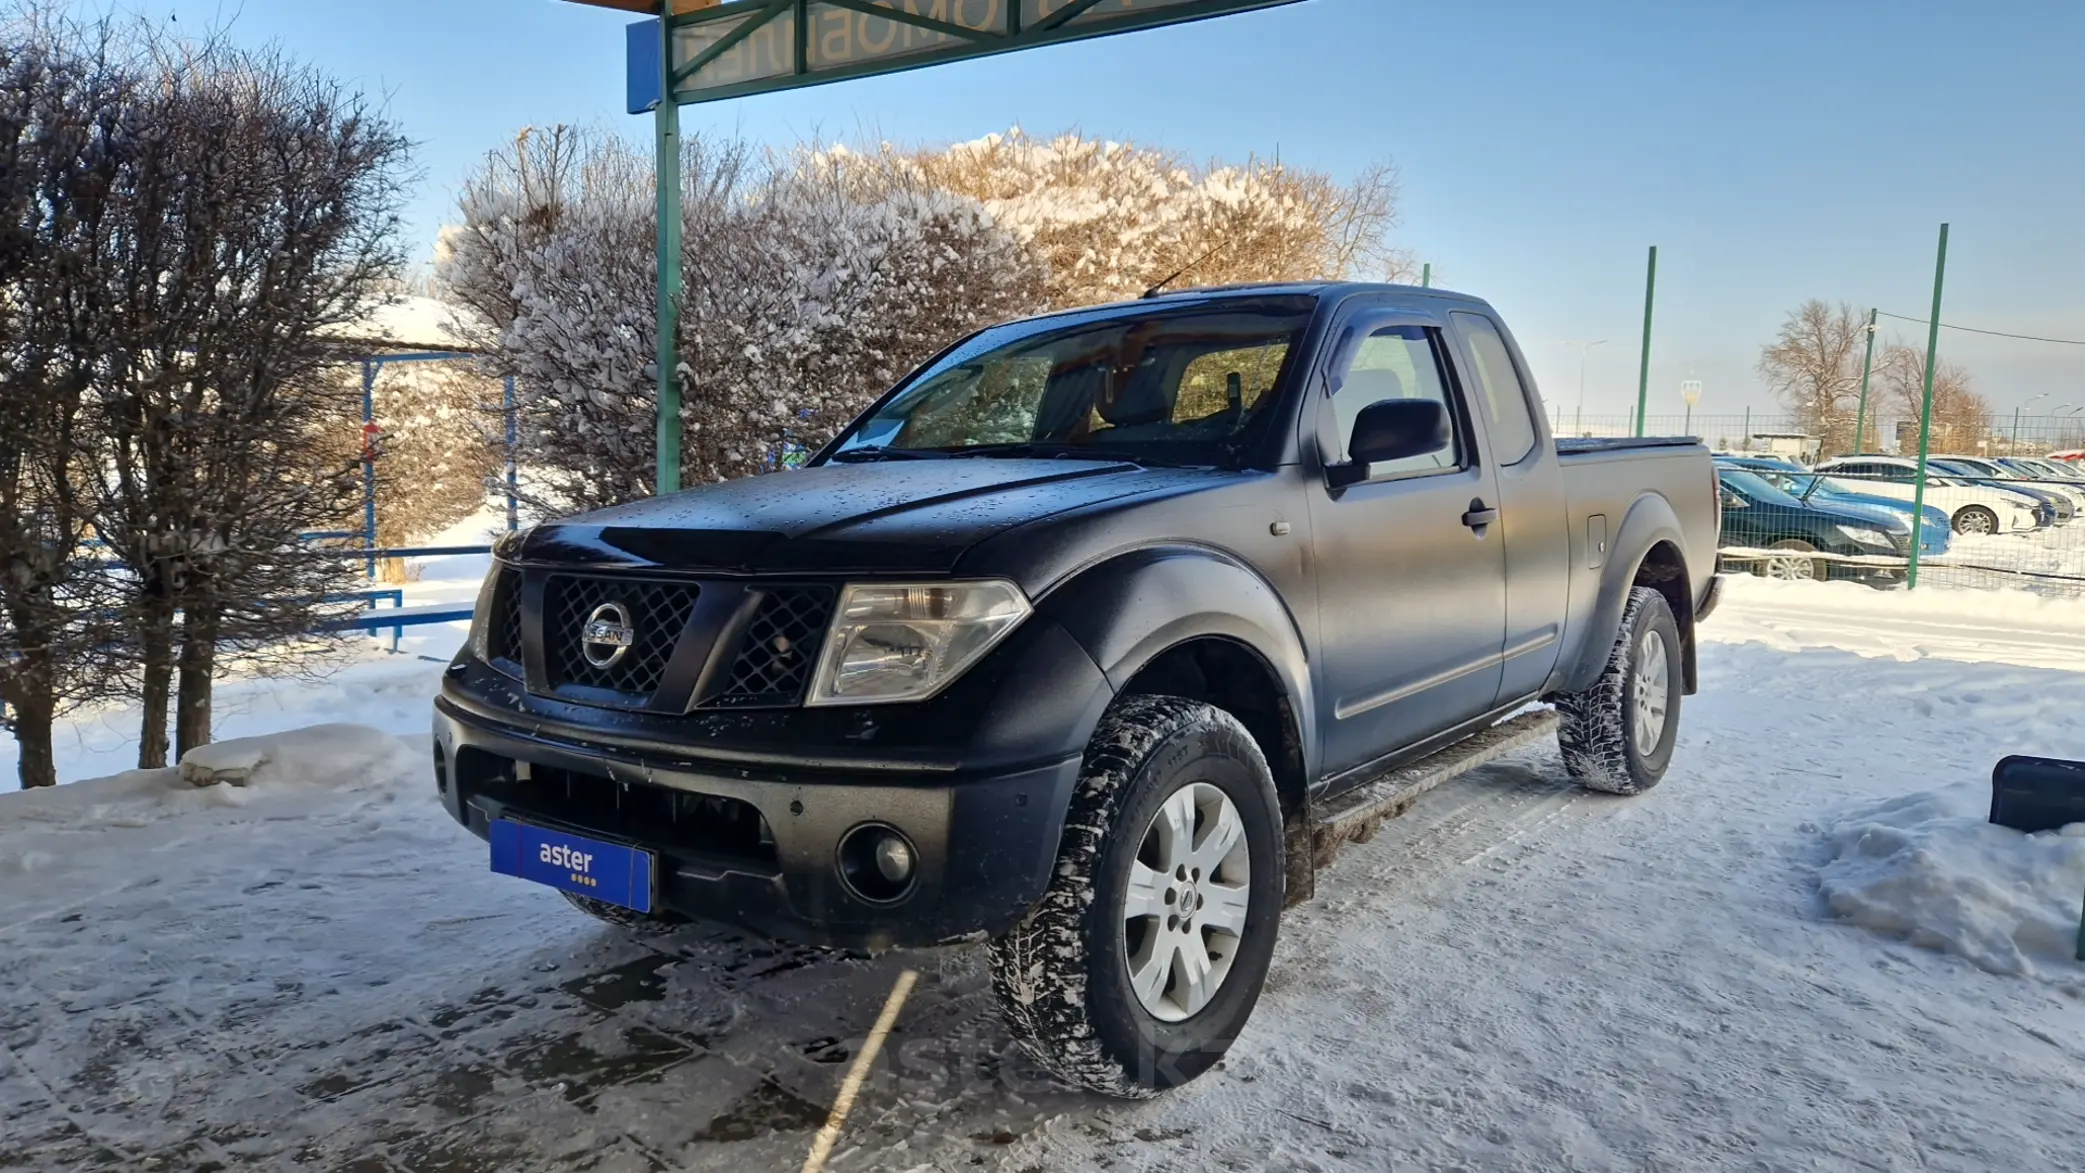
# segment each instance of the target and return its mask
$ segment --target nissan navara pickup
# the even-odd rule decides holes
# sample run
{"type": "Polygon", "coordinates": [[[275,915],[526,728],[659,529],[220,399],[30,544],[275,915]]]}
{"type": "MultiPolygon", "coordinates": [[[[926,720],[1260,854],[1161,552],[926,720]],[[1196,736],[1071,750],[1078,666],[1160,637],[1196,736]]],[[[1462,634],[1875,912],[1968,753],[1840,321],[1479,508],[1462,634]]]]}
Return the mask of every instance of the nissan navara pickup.
{"type": "Polygon", "coordinates": [[[958,341],[898,384],[798,470],[704,486],[538,526],[502,540],[465,648],[445,671],[433,721],[437,787],[449,815],[489,843],[493,869],[557,887],[583,911],[638,930],[702,918],[788,941],[859,950],[985,942],[1007,1028],[1041,1064],[1071,1083],[1121,1097],[1151,1096],[1208,1070],[1242,1029],[1263,987],[1283,910],[1311,896],[1318,867],[1441,780],[1553,730],[1567,772],[1592,790],[1629,796],[1659,783],[1673,756],[1682,696],[1696,691],[1696,625],[1715,606],[1719,505],[1710,454],[1692,438],[1554,439],[1513,336],[1485,301],[1439,290],[1364,284],[1288,284],[1185,291],[996,325],[958,341]]]}

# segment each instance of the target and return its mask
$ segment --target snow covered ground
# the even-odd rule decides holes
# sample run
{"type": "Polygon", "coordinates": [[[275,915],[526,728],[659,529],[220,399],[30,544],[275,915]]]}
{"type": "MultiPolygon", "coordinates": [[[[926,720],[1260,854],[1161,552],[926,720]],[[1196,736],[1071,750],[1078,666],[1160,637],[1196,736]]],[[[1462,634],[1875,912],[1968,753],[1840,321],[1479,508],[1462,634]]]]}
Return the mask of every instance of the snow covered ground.
{"type": "Polygon", "coordinates": [[[743,1170],[796,1167],[899,972],[922,974],[838,1144],[834,1170],[1801,1168],[2078,1169],[2085,1131],[2085,969],[2062,950],[2085,893],[2085,837],[2018,836],[1981,825],[1991,763],[2009,752],[2085,757],[2085,603],[1996,594],[1745,581],[1704,629],[1702,695],[1687,701],[1676,765],[1665,786],[1636,800],[1587,795],[1569,786],[1551,748],[1533,749],[1436,792],[1322,877],[1317,900],[1289,915],[1266,997],[1222,1069],[1162,1101],[1121,1106],[1054,1089],[1004,1038],[977,950],[856,958],[763,944],[705,928],[637,942],[572,913],[555,894],[486,871],[485,849],[441,815],[423,764],[432,662],[369,663],[324,686],[256,685],[240,718],[252,730],[346,720],[374,726],[225,746],[199,766],[0,801],[0,1169],[743,1170]],[[247,786],[193,783],[248,769],[247,786]]]}

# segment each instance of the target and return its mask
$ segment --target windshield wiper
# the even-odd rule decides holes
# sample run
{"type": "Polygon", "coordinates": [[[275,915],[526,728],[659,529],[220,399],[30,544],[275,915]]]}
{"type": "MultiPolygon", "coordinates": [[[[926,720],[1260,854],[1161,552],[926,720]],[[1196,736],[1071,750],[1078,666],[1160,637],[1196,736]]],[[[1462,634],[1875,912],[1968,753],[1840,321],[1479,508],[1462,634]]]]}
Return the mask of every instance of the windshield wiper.
{"type": "Polygon", "coordinates": [[[995,458],[1007,457],[1061,458],[1110,463],[1127,463],[1141,465],[1167,465],[1173,462],[1134,451],[1101,448],[1087,445],[1057,444],[1042,442],[1023,442],[973,446],[948,451],[947,455],[958,458],[969,457],[995,458]]]}
{"type": "Polygon", "coordinates": [[[842,450],[828,459],[833,462],[850,463],[871,462],[889,460],[910,460],[945,459],[950,454],[938,451],[898,448],[879,445],[872,445],[842,450]]]}

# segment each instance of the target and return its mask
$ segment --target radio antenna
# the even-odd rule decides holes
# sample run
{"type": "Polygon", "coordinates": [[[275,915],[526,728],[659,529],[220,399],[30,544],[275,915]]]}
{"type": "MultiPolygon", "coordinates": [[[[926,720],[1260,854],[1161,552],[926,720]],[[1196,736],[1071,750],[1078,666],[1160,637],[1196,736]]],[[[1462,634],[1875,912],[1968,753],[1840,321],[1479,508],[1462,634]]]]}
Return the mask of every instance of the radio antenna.
{"type": "Polygon", "coordinates": [[[1150,287],[1141,295],[1140,299],[1151,299],[1160,295],[1167,287],[1186,273],[1219,253],[1231,245],[1235,238],[1226,238],[1203,254],[1150,287]]]}

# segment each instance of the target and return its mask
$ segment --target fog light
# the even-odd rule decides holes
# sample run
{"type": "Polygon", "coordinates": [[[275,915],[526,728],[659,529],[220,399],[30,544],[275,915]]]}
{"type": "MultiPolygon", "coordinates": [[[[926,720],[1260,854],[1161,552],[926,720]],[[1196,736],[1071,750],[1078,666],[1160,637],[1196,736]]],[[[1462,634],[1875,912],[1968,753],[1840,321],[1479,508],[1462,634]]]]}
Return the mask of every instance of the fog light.
{"type": "Polygon", "coordinates": [[[914,864],[910,848],[902,839],[893,834],[885,833],[878,838],[874,850],[874,856],[878,870],[885,879],[893,883],[902,884],[910,878],[914,864]]]}
{"type": "Polygon", "coordinates": [[[841,841],[838,856],[839,869],[846,885],[856,895],[871,902],[886,903],[900,899],[910,890],[917,868],[916,850],[902,834],[889,826],[869,824],[851,830],[841,841]]]}

